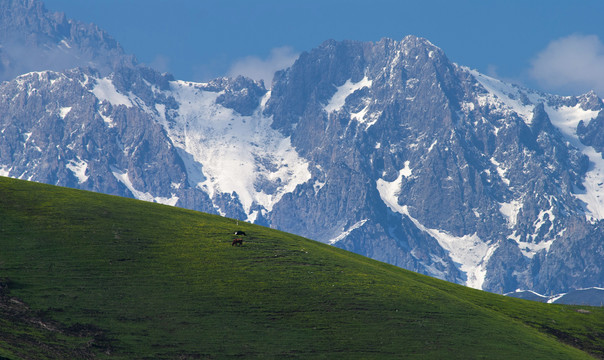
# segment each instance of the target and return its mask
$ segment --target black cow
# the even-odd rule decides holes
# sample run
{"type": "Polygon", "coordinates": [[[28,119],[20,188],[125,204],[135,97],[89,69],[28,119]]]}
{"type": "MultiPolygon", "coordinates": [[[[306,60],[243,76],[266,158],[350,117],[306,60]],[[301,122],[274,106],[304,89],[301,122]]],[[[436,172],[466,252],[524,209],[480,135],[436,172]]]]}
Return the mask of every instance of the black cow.
{"type": "Polygon", "coordinates": [[[236,231],[235,230],[234,235],[242,236],[246,236],[246,233],[243,231],[236,231]]]}

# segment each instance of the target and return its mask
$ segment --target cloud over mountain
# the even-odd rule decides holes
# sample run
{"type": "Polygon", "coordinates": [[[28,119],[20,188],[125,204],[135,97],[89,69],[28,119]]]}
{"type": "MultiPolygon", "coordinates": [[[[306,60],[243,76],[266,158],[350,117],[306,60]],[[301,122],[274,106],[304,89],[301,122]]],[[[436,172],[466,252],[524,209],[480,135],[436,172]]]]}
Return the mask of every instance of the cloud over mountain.
{"type": "Polygon", "coordinates": [[[575,34],[552,41],[545,49],[538,54],[532,62],[530,73],[532,77],[538,81],[540,85],[552,91],[562,91],[576,94],[594,90],[600,94],[604,94],[604,44],[596,35],[579,35],[575,34]]]}
{"type": "Polygon", "coordinates": [[[286,68],[292,65],[298,56],[298,53],[292,48],[287,46],[272,49],[268,57],[264,59],[254,56],[249,56],[236,61],[231,67],[228,73],[229,76],[233,76],[242,75],[257,80],[263,80],[267,88],[270,88],[273,77],[276,71],[286,68]]]}

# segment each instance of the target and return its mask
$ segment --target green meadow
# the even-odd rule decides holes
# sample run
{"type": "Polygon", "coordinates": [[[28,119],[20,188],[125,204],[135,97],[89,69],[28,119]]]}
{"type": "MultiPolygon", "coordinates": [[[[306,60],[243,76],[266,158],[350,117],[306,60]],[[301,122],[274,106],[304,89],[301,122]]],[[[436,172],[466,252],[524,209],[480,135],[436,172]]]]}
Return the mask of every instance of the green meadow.
{"type": "Polygon", "coordinates": [[[483,292],[424,276],[294,235],[209,214],[140,201],[0,177],[0,359],[288,359],[579,359],[604,358],[604,309],[537,303],[483,292]],[[242,246],[231,246],[235,229],[247,232],[242,246]]]}

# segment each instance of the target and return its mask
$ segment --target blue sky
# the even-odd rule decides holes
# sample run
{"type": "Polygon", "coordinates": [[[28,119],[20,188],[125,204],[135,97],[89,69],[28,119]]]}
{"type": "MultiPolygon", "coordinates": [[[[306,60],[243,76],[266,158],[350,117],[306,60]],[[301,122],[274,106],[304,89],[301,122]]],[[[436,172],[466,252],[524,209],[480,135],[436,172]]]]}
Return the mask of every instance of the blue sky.
{"type": "Polygon", "coordinates": [[[129,53],[134,53],[141,62],[172,73],[179,79],[199,81],[242,72],[257,78],[267,77],[266,73],[290,63],[298,53],[312,49],[327,39],[377,41],[384,37],[400,39],[409,34],[425,37],[443,50],[452,61],[502,79],[565,95],[583,93],[593,89],[604,96],[604,26],[601,19],[604,14],[604,1],[588,0],[572,1],[515,1],[476,0],[460,1],[431,0],[411,1],[377,0],[368,1],[350,0],[260,0],[256,1],[216,0],[43,0],[49,10],[65,12],[69,17],[86,22],[94,22],[115,37],[129,53]]]}

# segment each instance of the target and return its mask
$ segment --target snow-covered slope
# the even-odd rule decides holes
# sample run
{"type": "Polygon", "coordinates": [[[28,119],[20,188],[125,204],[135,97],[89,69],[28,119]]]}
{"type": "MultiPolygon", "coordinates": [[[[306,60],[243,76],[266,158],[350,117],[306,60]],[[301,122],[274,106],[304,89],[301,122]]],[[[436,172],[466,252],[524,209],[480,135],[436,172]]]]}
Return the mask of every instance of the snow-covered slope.
{"type": "MultiPolygon", "coordinates": [[[[270,92],[263,97],[259,106],[249,116],[245,116],[216,102],[219,96],[223,95],[225,91],[207,91],[207,84],[198,84],[180,81],[171,82],[170,93],[178,104],[178,111],[159,113],[169,137],[177,147],[187,154],[184,158],[186,166],[190,173],[201,173],[202,177],[193,185],[203,189],[213,200],[220,194],[230,195],[240,203],[248,221],[255,221],[259,214],[266,216],[284,194],[292,192],[296,186],[309,180],[311,176],[308,170],[308,162],[301,158],[291,144],[290,139],[271,128],[271,118],[263,115],[263,109],[270,92]]],[[[225,214],[218,204],[213,204],[219,213],[225,214]]]]}
{"type": "MultiPolygon", "coordinates": [[[[571,101],[571,97],[559,98],[549,95],[543,94],[506,83],[471,70],[470,72],[488,92],[486,103],[504,108],[517,114],[530,125],[533,117],[533,110],[536,104],[543,103],[550,121],[564,136],[569,145],[575,148],[588,157],[590,164],[582,184],[585,189],[577,192],[575,196],[585,203],[588,218],[594,220],[604,220],[604,160],[601,152],[596,151],[593,147],[584,145],[580,140],[577,134],[577,127],[581,121],[587,124],[599,114],[601,107],[587,108],[584,103],[579,102],[568,104],[563,100],[571,101]]],[[[590,93],[585,96],[598,98],[595,94],[590,93]]]]}

